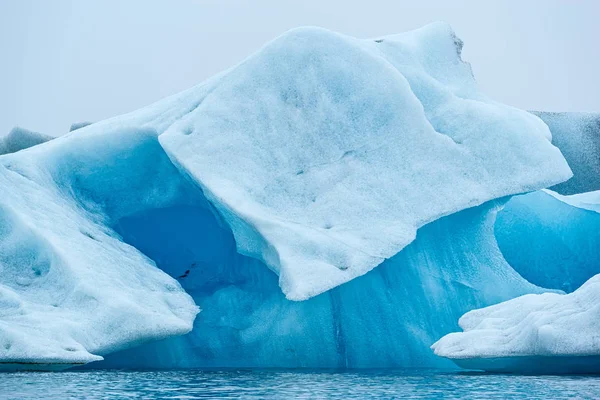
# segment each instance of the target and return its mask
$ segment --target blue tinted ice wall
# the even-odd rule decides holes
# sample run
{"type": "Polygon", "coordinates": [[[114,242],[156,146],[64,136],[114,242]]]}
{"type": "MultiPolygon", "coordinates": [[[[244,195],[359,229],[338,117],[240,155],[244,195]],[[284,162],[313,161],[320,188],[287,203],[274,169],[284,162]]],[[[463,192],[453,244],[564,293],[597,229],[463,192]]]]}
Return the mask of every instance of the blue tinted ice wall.
{"type": "Polygon", "coordinates": [[[509,264],[524,277],[531,282],[540,286],[572,292],[594,275],[600,273],[600,213],[572,206],[543,191],[538,191],[524,195],[513,197],[498,214],[495,230],[496,237],[501,250],[509,264]]]}
{"type": "Polygon", "coordinates": [[[187,205],[155,209],[122,218],[116,228],[125,240],[155,260],[158,266],[177,279],[202,309],[190,334],[148,344],[106,357],[106,361],[90,364],[91,368],[114,367],[170,368],[177,367],[305,367],[315,368],[420,367],[453,367],[453,363],[433,355],[429,346],[441,336],[456,329],[459,316],[469,310],[540,290],[524,280],[504,261],[492,235],[497,201],[443,218],[420,229],[416,241],[395,256],[365,275],[316,297],[301,302],[287,301],[278,285],[278,277],[259,261],[237,254],[231,232],[220,223],[217,215],[209,208],[193,208],[187,205]]]}

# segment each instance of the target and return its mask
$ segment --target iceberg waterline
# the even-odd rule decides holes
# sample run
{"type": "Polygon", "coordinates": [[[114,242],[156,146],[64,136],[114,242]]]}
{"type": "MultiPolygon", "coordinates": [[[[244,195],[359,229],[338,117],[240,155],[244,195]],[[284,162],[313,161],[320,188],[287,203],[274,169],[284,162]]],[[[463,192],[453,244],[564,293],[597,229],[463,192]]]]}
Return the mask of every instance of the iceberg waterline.
{"type": "Polygon", "coordinates": [[[240,64],[194,88],[132,113],[90,125],[50,142],[0,158],[0,184],[9,194],[0,198],[3,222],[0,234],[0,340],[0,363],[81,364],[114,353],[104,365],[153,366],[308,366],[312,367],[449,366],[449,361],[434,357],[428,348],[437,338],[457,328],[456,319],[464,312],[526,294],[544,291],[521,278],[504,260],[494,239],[493,224],[496,209],[508,196],[544,188],[568,179],[572,174],[560,151],[550,143],[550,130],[537,116],[486,99],[477,89],[469,66],[460,59],[461,43],[446,24],[434,24],[413,32],[372,40],[359,40],[317,28],[296,29],[283,35],[240,64]],[[163,340],[116,353],[155,339],[163,340]]]}

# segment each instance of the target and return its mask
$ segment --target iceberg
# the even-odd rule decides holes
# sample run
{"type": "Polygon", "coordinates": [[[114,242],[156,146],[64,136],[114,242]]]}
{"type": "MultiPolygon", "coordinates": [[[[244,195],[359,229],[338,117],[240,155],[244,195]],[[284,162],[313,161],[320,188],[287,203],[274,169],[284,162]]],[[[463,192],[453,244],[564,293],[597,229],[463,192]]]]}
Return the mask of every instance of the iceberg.
{"type": "Polygon", "coordinates": [[[15,127],[5,136],[0,138],[0,155],[12,153],[52,140],[53,137],[40,133],[32,131],[19,127],[15,127]]]}
{"type": "Polygon", "coordinates": [[[549,128],[531,114],[489,101],[476,90],[470,67],[460,60],[460,43],[446,24],[435,24],[414,32],[375,40],[362,41],[317,28],[296,29],[281,36],[236,67],[197,89],[197,98],[183,116],[181,103],[188,101],[187,92],[181,100],[162,103],[149,110],[160,115],[154,129],[165,131],[158,139],[176,165],[200,184],[204,193],[233,230],[238,252],[261,260],[278,275],[283,292],[292,300],[305,300],[366,273],[413,241],[419,227],[451,213],[500,197],[546,187],[569,178],[571,173],[559,150],[551,145],[549,128]],[[166,128],[163,121],[175,121],[166,128]]]}
{"type": "Polygon", "coordinates": [[[477,90],[470,66],[461,60],[462,43],[446,24],[436,23],[415,31],[371,40],[360,40],[318,28],[301,28],[285,33],[236,66],[191,89],[134,112],[90,125],[38,146],[0,157],[0,227],[0,344],[0,365],[48,368],[76,365],[107,358],[101,365],[170,366],[295,366],[310,367],[449,366],[451,362],[434,356],[428,348],[435,339],[457,328],[456,320],[462,313],[529,293],[547,291],[522,279],[504,260],[494,237],[494,215],[510,196],[546,188],[573,176],[560,151],[552,145],[550,129],[535,115],[490,101],[477,90]]]}

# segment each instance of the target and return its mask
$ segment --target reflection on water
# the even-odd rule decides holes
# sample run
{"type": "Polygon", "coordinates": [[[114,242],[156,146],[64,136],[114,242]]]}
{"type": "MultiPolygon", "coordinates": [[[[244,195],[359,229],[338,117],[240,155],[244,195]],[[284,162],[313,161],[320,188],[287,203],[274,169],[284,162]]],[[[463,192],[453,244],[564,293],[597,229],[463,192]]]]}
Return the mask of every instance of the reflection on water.
{"type": "Polygon", "coordinates": [[[600,398],[600,377],[588,376],[520,376],[414,370],[374,371],[304,371],[238,370],[216,371],[181,370],[157,371],[81,371],[54,373],[42,373],[28,372],[0,374],[0,399],[57,399],[76,398],[99,399],[155,398],[174,399],[213,398],[333,398],[342,399],[389,398],[428,399],[437,398],[464,399],[561,399],[587,399],[600,398]]]}

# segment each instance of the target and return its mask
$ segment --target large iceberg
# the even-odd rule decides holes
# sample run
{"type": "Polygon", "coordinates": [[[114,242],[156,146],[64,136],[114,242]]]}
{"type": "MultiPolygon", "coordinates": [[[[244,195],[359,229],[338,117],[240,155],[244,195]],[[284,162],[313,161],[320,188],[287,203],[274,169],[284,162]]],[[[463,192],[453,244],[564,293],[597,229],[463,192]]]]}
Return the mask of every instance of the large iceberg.
{"type": "Polygon", "coordinates": [[[455,329],[459,314],[525,294],[545,291],[521,278],[503,259],[492,232],[495,213],[508,196],[544,188],[569,179],[572,174],[560,151],[552,145],[549,128],[536,116],[486,99],[477,89],[469,66],[459,58],[462,44],[446,24],[436,23],[410,33],[363,41],[318,28],[298,28],[279,37],[240,64],[191,89],[133,113],[89,125],[57,139],[14,154],[0,157],[1,216],[0,245],[0,341],[0,363],[78,365],[145,342],[190,332],[199,304],[203,310],[190,333],[115,354],[107,365],[168,366],[439,366],[449,362],[432,356],[427,347],[437,338],[455,329]]]}

